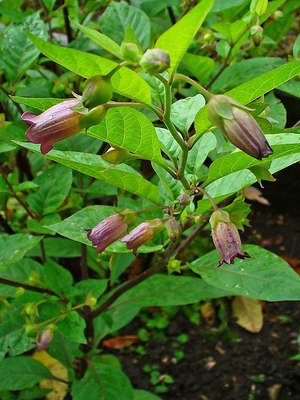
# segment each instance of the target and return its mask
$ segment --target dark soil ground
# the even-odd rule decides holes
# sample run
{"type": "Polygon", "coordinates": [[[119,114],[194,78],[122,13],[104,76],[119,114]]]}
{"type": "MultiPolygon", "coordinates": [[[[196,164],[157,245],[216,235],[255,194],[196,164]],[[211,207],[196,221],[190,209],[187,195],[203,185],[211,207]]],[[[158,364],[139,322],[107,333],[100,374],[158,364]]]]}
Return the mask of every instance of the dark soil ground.
{"type": "MultiPolygon", "coordinates": [[[[146,355],[141,355],[136,352],[138,344],[129,349],[124,349],[117,352],[123,367],[135,387],[155,392],[164,400],[273,400],[300,399],[300,362],[289,360],[299,352],[300,324],[300,311],[299,302],[263,303],[264,323],[262,330],[256,334],[250,333],[237,325],[232,317],[230,304],[231,299],[214,302],[216,317],[211,326],[206,326],[205,321],[198,325],[192,324],[183,312],[178,312],[160,336],[154,331],[148,342],[142,343],[146,355]],[[181,359],[174,357],[176,349],[180,351],[181,359]],[[182,333],[186,342],[182,344],[182,333]]],[[[298,272],[300,255],[299,172],[299,164],[289,168],[277,176],[277,184],[266,183],[263,194],[270,202],[271,206],[254,205],[250,220],[253,227],[244,233],[247,242],[259,244],[286,258],[298,272]]],[[[142,324],[139,319],[126,328],[126,334],[136,334],[142,324]]]]}

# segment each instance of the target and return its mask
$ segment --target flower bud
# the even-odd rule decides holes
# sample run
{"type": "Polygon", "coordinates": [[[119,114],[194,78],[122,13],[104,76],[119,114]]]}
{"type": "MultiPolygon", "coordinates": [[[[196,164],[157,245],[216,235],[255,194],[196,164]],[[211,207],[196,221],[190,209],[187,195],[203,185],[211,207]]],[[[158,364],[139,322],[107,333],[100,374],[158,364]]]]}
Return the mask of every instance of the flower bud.
{"type": "Polygon", "coordinates": [[[157,218],[152,220],[146,221],[140,224],[127,235],[120,239],[121,242],[126,243],[127,249],[132,249],[135,254],[137,249],[143,244],[151,239],[157,231],[161,229],[163,225],[162,220],[157,218]]]}
{"type": "Polygon", "coordinates": [[[90,78],[85,82],[85,86],[82,95],[82,102],[85,108],[91,109],[98,106],[106,103],[111,100],[113,93],[113,89],[110,80],[104,76],[98,75],[90,78]]]}
{"type": "Polygon", "coordinates": [[[141,58],[140,51],[138,47],[135,43],[127,42],[122,42],[121,47],[121,54],[124,59],[132,62],[136,64],[137,63],[139,62],[141,58]]]}
{"type": "Polygon", "coordinates": [[[150,49],[145,52],[141,59],[139,63],[145,71],[151,75],[157,74],[162,72],[166,70],[170,67],[170,58],[168,52],[165,51],[160,49],[154,48],[155,49],[150,49]]]}
{"type": "Polygon", "coordinates": [[[265,157],[273,153],[261,129],[252,115],[248,112],[249,108],[243,106],[230,97],[223,95],[214,95],[209,101],[207,107],[209,119],[221,130],[226,138],[234,145],[246,153],[255,158],[260,160],[265,157]]]}
{"type": "Polygon", "coordinates": [[[170,239],[172,242],[176,242],[179,238],[181,231],[181,227],[178,221],[173,218],[169,218],[171,219],[168,219],[165,225],[166,228],[170,239]]]}
{"type": "Polygon", "coordinates": [[[97,246],[97,252],[102,253],[106,248],[117,240],[121,238],[126,232],[130,223],[136,218],[136,214],[131,211],[125,211],[119,214],[115,214],[105,219],[93,228],[91,229],[86,229],[87,233],[87,238],[91,241],[94,246],[97,246]]]}
{"type": "Polygon", "coordinates": [[[178,201],[181,206],[185,206],[190,204],[191,199],[189,195],[185,194],[183,194],[178,196],[178,201]]]}
{"type": "Polygon", "coordinates": [[[242,246],[240,237],[238,231],[236,227],[231,221],[228,213],[224,210],[216,209],[212,214],[209,221],[212,229],[212,238],[215,246],[221,258],[219,261],[219,267],[224,262],[228,264],[233,264],[235,258],[237,257],[243,259],[250,256],[242,250],[242,246]]]}
{"type": "Polygon", "coordinates": [[[254,25],[256,26],[252,26],[250,30],[250,33],[252,37],[254,45],[258,48],[261,43],[263,38],[263,28],[259,25],[254,25]]]}
{"type": "Polygon", "coordinates": [[[26,133],[27,140],[33,143],[41,144],[41,151],[44,155],[53,149],[53,144],[59,141],[74,135],[80,131],[79,125],[79,121],[83,118],[83,114],[75,111],[72,108],[79,104],[79,100],[75,99],[64,101],[50,108],[38,116],[31,112],[26,112],[20,117],[23,121],[27,122],[30,126],[26,133]]]}
{"type": "Polygon", "coordinates": [[[36,350],[38,351],[42,351],[47,350],[49,345],[53,338],[53,332],[55,328],[54,324],[53,326],[51,325],[42,332],[36,345],[36,350]]]}

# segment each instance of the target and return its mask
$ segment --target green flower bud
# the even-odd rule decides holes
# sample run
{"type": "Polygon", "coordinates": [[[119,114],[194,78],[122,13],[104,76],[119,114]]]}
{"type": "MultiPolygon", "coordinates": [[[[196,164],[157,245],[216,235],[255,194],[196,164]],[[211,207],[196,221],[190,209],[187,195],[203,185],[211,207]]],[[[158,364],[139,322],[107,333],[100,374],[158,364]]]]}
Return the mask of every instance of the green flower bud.
{"type": "Polygon", "coordinates": [[[135,43],[127,42],[122,42],[121,47],[121,51],[122,57],[126,60],[130,61],[136,64],[140,61],[141,57],[140,51],[138,47],[135,43]]]}
{"type": "Polygon", "coordinates": [[[188,205],[189,205],[191,200],[190,196],[186,194],[183,194],[178,196],[178,200],[179,204],[183,206],[188,205]]]}
{"type": "Polygon", "coordinates": [[[263,39],[263,29],[260,25],[256,25],[252,27],[251,26],[250,33],[252,37],[253,41],[253,42],[256,47],[259,47],[263,39]]]}
{"type": "Polygon", "coordinates": [[[91,109],[98,106],[106,103],[112,99],[113,89],[110,80],[104,76],[98,75],[99,76],[94,76],[90,78],[86,81],[82,96],[82,103],[86,108],[91,109]]]}
{"type": "Polygon", "coordinates": [[[144,54],[141,59],[139,63],[145,71],[151,75],[157,74],[167,70],[170,66],[170,58],[168,52],[165,51],[160,49],[148,49],[144,54]]]}

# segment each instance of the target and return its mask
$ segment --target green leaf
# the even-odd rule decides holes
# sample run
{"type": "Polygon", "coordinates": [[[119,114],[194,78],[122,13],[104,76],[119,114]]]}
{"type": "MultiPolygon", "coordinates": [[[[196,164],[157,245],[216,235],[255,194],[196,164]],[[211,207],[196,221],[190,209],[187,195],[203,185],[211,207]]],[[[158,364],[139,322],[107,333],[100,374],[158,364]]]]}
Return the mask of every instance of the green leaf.
{"type": "Polygon", "coordinates": [[[58,322],[56,326],[63,335],[68,339],[74,342],[82,344],[86,344],[87,342],[84,332],[86,327],[85,320],[75,311],[70,311],[64,319],[58,322]]]}
{"type": "Polygon", "coordinates": [[[11,99],[17,103],[27,105],[31,107],[35,108],[39,110],[44,111],[53,106],[69,99],[48,98],[28,98],[17,96],[11,96],[11,99]]]}
{"type": "MultiPolygon", "coordinates": [[[[54,45],[47,42],[32,35],[28,34],[29,38],[42,53],[50,59],[79,75],[84,77],[89,78],[95,75],[105,75],[112,71],[118,64],[114,62],[96,55],[72,49],[54,45]]],[[[122,67],[114,74],[111,80],[112,85],[115,92],[146,104],[151,104],[151,92],[149,87],[143,79],[135,72],[125,67],[122,67]]]]}
{"type": "MultiPolygon", "coordinates": [[[[55,237],[56,238],[46,237],[43,241],[44,246],[47,257],[62,258],[76,258],[81,256],[81,252],[80,245],[74,241],[63,238],[55,237]]],[[[41,257],[41,251],[39,247],[37,247],[29,251],[28,256],[33,257],[41,257]]],[[[48,230],[52,235],[53,231],[48,230]]]]}
{"type": "Polygon", "coordinates": [[[118,43],[121,44],[125,35],[126,28],[130,25],[132,29],[142,46],[144,50],[149,46],[150,42],[151,24],[148,16],[140,9],[132,6],[124,2],[118,3],[116,2],[112,2],[101,16],[99,20],[101,31],[118,43]]]}
{"type": "Polygon", "coordinates": [[[91,400],[101,399],[112,400],[133,400],[133,391],[128,377],[118,367],[101,363],[97,363],[92,360],[89,367],[84,376],[80,381],[74,381],[72,389],[73,400],[86,400],[87,398],[91,400]]]}
{"type": "Polygon", "coordinates": [[[72,369],[75,357],[82,357],[82,353],[79,348],[79,344],[69,340],[62,335],[60,331],[56,330],[53,338],[50,344],[48,349],[48,353],[54,358],[58,360],[69,369],[72,369]]]}
{"type": "Polygon", "coordinates": [[[86,299],[88,295],[95,297],[97,299],[103,294],[107,287],[107,284],[108,280],[106,279],[87,279],[80,282],[79,282],[71,289],[69,297],[70,299],[70,295],[75,298],[76,303],[79,304],[83,303],[86,299]]]}
{"type": "Polygon", "coordinates": [[[267,159],[260,161],[240,151],[234,152],[228,155],[222,157],[214,161],[210,166],[207,180],[206,181],[206,185],[233,172],[252,167],[257,165],[261,167],[268,168],[271,161],[284,157],[290,154],[300,154],[300,134],[284,133],[282,134],[265,135],[273,150],[273,154],[268,157],[267,159]]]}
{"type": "Polygon", "coordinates": [[[99,46],[114,55],[118,58],[123,59],[122,55],[121,48],[116,42],[109,37],[93,29],[91,29],[82,25],[78,26],[81,32],[99,46]]]}
{"type": "Polygon", "coordinates": [[[161,306],[170,306],[190,304],[195,303],[201,300],[226,296],[230,295],[231,290],[224,287],[216,288],[216,286],[194,277],[180,276],[171,275],[169,276],[158,274],[149,278],[124,294],[114,304],[115,307],[129,301],[142,307],[161,306]]]}
{"type": "Polygon", "coordinates": [[[20,315],[21,309],[13,307],[15,308],[12,311],[11,309],[6,312],[1,311],[3,319],[0,326],[0,360],[4,358],[7,353],[11,356],[15,356],[23,353],[33,348],[35,345],[34,341],[26,335],[24,328],[25,321],[24,317],[20,315]]]}
{"type": "Polygon", "coordinates": [[[54,292],[59,295],[63,295],[70,290],[73,282],[73,278],[70,272],[52,260],[48,258],[44,265],[42,276],[41,278],[45,286],[54,292]]]}
{"type": "Polygon", "coordinates": [[[70,190],[72,183],[72,170],[61,165],[51,165],[47,168],[32,181],[40,187],[35,193],[30,193],[27,197],[27,201],[30,207],[37,215],[42,216],[52,213],[58,209],[62,205],[70,190]]]}
{"type": "Polygon", "coordinates": [[[0,361],[0,374],[1,378],[0,383],[0,390],[20,390],[34,386],[37,383],[42,380],[49,379],[53,378],[51,374],[47,368],[39,362],[29,357],[21,356],[19,357],[7,358],[0,361]]]}
{"type": "Polygon", "coordinates": [[[204,84],[207,82],[215,68],[215,63],[213,59],[209,57],[196,55],[191,53],[186,53],[183,58],[182,60],[183,64],[187,67],[198,80],[200,83],[204,84]]]}
{"type": "MultiPolygon", "coordinates": [[[[155,203],[159,203],[159,197],[158,188],[153,184],[144,179],[141,175],[132,168],[126,165],[122,165],[114,166],[101,159],[98,155],[75,152],[64,152],[52,150],[52,151],[44,156],[48,159],[52,160],[100,180],[102,180],[113,185],[147,199],[155,203]]],[[[40,146],[22,142],[16,142],[21,146],[40,154],[38,147],[40,146]]]]}
{"type": "Polygon", "coordinates": [[[299,60],[300,58],[300,34],[299,34],[296,39],[293,46],[293,54],[294,58],[299,60]]]}
{"type": "Polygon", "coordinates": [[[157,396],[150,392],[143,390],[138,389],[134,390],[134,400],[161,400],[161,398],[157,396]]]}
{"type": "MultiPolygon", "coordinates": [[[[226,95],[230,96],[242,104],[247,104],[281,85],[294,77],[300,73],[300,61],[293,61],[293,62],[286,64],[271,71],[254,78],[247,82],[227,92],[226,95]]],[[[211,126],[207,113],[207,107],[205,106],[200,110],[195,119],[196,137],[195,139],[199,138],[201,134],[211,126]]]]}
{"type": "Polygon", "coordinates": [[[193,123],[196,115],[199,111],[205,105],[205,101],[204,97],[200,93],[198,95],[179,100],[171,105],[171,119],[176,126],[183,132],[187,133],[189,129],[193,123]]]}
{"type": "Polygon", "coordinates": [[[208,155],[211,151],[215,149],[217,142],[215,135],[211,132],[206,132],[200,139],[193,147],[189,152],[188,157],[187,166],[187,170],[191,173],[195,175],[201,175],[201,168],[208,155]]]}
{"type": "Polygon", "coordinates": [[[244,83],[267,72],[272,71],[276,68],[281,66],[286,63],[281,58],[265,57],[259,57],[255,58],[241,61],[226,68],[224,71],[212,86],[212,92],[217,93],[223,93],[244,83]]]}
{"type": "Polygon", "coordinates": [[[113,306],[108,310],[103,313],[94,319],[94,339],[95,343],[99,343],[104,337],[117,331],[130,323],[136,316],[140,310],[141,307],[133,302],[126,302],[123,304],[117,304],[117,307],[113,306]]]}
{"type": "Polygon", "coordinates": [[[22,259],[27,252],[38,244],[43,237],[36,237],[29,234],[19,234],[8,235],[4,234],[0,234],[0,265],[3,264],[15,263],[22,259]]]}
{"type": "MultiPolygon", "coordinates": [[[[272,128],[279,129],[284,129],[286,125],[287,117],[287,112],[284,106],[280,100],[273,93],[269,93],[269,94],[265,96],[265,103],[267,103],[270,109],[270,111],[267,115],[267,119],[271,122],[272,126],[272,128]]],[[[269,132],[264,132],[267,133],[269,132]]]]}
{"type": "Polygon", "coordinates": [[[266,250],[254,245],[248,245],[244,248],[252,258],[245,260],[235,260],[234,265],[224,265],[218,267],[219,256],[215,250],[196,260],[190,265],[193,271],[201,276],[206,283],[220,289],[225,289],[236,295],[269,301],[283,301],[300,300],[300,278],[294,270],[282,259],[276,255],[266,250]]]}
{"type": "Polygon", "coordinates": [[[25,18],[20,26],[11,25],[4,30],[1,46],[3,62],[3,68],[8,81],[17,81],[29,68],[37,59],[40,53],[26,36],[23,32],[28,30],[34,34],[46,38],[47,36],[46,24],[41,19],[39,13],[36,13],[25,18]]]}
{"type": "Polygon", "coordinates": [[[296,97],[300,98],[300,82],[298,81],[289,81],[278,87],[279,90],[283,92],[287,93],[295,97],[296,97]]]}
{"type": "Polygon", "coordinates": [[[160,151],[160,146],[154,126],[146,116],[140,112],[130,107],[119,107],[115,108],[109,109],[104,120],[101,124],[92,127],[87,131],[91,136],[99,138],[109,143],[111,146],[116,147],[123,148],[143,158],[154,161],[160,164],[162,163],[162,157],[160,151]]]}
{"type": "Polygon", "coordinates": [[[200,28],[205,18],[213,4],[213,0],[203,0],[183,17],[179,21],[160,36],[156,42],[155,47],[166,51],[169,53],[171,61],[170,66],[170,74],[173,75],[197,32],[200,28]]]}

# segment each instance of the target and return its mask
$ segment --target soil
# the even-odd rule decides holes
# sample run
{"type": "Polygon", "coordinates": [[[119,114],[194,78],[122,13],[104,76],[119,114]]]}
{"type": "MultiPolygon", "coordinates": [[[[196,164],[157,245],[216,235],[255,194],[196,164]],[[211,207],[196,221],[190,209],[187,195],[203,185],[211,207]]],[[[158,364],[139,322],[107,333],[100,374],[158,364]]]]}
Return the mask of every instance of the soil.
{"type": "MultiPolygon", "coordinates": [[[[142,343],[146,355],[139,355],[135,350],[137,346],[116,351],[124,369],[135,387],[148,390],[158,395],[165,400],[273,400],[300,399],[300,362],[289,359],[299,353],[300,327],[300,313],[299,302],[263,303],[264,322],[262,330],[257,334],[250,333],[237,325],[231,313],[230,299],[213,302],[217,316],[211,325],[203,322],[198,326],[190,322],[184,313],[178,312],[160,336],[154,333],[147,342],[142,343]],[[145,372],[145,365],[149,370],[149,366],[159,371],[159,382],[151,382],[151,372],[145,372]],[[228,313],[222,326],[220,318],[220,306],[228,313]],[[174,357],[174,346],[180,349],[183,358],[179,360],[174,357]],[[187,343],[178,343],[178,339],[183,333],[187,339],[187,343]],[[163,383],[172,376],[173,383],[163,383]]],[[[244,241],[259,244],[285,258],[299,273],[300,245],[300,226],[299,203],[297,197],[299,193],[299,164],[291,167],[276,176],[277,184],[265,183],[264,195],[270,202],[271,206],[264,206],[254,202],[250,220],[253,227],[246,230],[244,241]]],[[[123,332],[136,336],[138,328],[143,326],[140,320],[136,320],[123,332]]]]}

